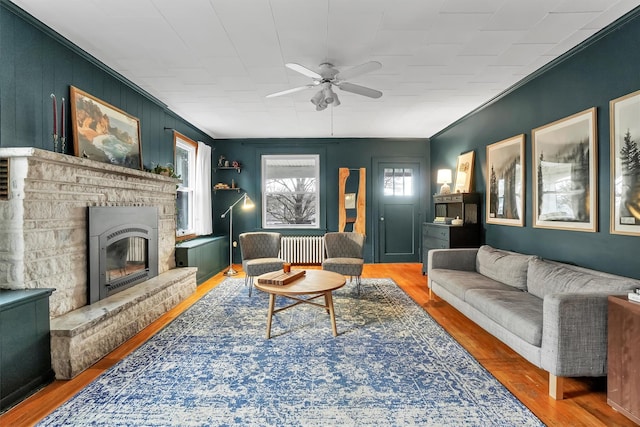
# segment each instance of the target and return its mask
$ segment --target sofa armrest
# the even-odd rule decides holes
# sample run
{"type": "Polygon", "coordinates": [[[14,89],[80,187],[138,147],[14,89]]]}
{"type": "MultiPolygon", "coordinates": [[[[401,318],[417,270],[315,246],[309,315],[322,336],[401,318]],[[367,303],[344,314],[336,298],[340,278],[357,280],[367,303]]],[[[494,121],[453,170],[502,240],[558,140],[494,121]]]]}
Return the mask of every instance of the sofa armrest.
{"type": "Polygon", "coordinates": [[[476,271],[476,256],[479,248],[463,248],[461,249],[433,249],[428,251],[428,270],[435,269],[445,269],[467,271],[476,271]]]}
{"type": "Polygon", "coordinates": [[[608,293],[558,293],[546,295],[543,302],[543,330],[541,354],[541,367],[556,376],[604,376],[607,372],[607,339],[608,293]]]}
{"type": "Polygon", "coordinates": [[[427,285],[430,290],[430,299],[431,297],[431,270],[436,269],[444,269],[464,271],[475,271],[476,259],[478,248],[463,248],[461,249],[431,249],[428,253],[428,258],[427,285]]]}

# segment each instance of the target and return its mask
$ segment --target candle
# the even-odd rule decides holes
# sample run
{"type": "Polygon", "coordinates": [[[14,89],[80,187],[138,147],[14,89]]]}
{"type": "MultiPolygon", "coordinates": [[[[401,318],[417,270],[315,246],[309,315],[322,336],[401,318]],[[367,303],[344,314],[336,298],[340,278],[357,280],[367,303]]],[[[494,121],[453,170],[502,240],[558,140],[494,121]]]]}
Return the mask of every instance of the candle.
{"type": "Polygon", "coordinates": [[[65,136],[65,99],[63,96],[61,104],[61,119],[60,123],[61,133],[61,137],[64,138],[65,136]]]}
{"type": "Polygon", "coordinates": [[[55,96],[52,92],[50,96],[52,98],[53,108],[53,135],[57,135],[57,109],[56,98],[55,96]]]}

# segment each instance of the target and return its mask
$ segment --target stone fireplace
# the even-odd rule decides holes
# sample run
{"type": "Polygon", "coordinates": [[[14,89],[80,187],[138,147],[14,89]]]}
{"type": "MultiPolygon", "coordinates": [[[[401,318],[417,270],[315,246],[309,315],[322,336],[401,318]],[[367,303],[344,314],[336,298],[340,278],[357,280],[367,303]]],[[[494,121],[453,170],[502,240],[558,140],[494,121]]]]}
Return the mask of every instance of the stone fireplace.
{"type": "Polygon", "coordinates": [[[58,379],[72,378],[193,293],[197,287],[194,268],[175,268],[175,200],[176,180],[163,176],[34,148],[0,148],[0,159],[7,164],[8,173],[0,175],[0,187],[9,191],[0,193],[0,289],[27,289],[40,288],[55,289],[50,299],[51,348],[52,365],[58,379]],[[107,223],[111,237],[102,243],[113,244],[111,250],[97,256],[109,264],[106,270],[111,279],[106,295],[96,298],[91,290],[95,260],[88,249],[93,230],[89,226],[89,211],[108,209],[138,212],[129,227],[118,227],[103,218],[98,222],[107,223]],[[154,217],[151,223],[141,223],[140,217],[154,217]],[[129,253],[121,261],[118,257],[123,250],[129,253]],[[157,245],[146,238],[154,234],[157,245]]]}

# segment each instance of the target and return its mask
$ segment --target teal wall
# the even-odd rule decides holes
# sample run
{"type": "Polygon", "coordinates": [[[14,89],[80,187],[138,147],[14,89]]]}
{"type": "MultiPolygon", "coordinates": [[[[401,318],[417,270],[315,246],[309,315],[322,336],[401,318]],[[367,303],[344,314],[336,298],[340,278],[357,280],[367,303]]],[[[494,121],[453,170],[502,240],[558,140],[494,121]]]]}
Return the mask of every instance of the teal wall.
{"type": "MultiPolygon", "coordinates": [[[[633,277],[640,278],[640,264],[638,260],[640,237],[613,235],[609,234],[610,208],[610,171],[609,100],[640,89],[640,11],[636,9],[614,29],[597,38],[593,43],[575,50],[572,55],[486,107],[456,123],[431,139],[431,170],[446,167],[455,169],[457,155],[474,149],[476,157],[475,187],[484,197],[486,174],[486,146],[521,133],[526,134],[526,215],[524,228],[484,224],[485,242],[493,246],[542,256],[546,258],[570,262],[587,267],[633,277]],[[531,130],[538,127],[589,108],[597,106],[598,166],[598,233],[532,228],[532,196],[531,130]]],[[[432,193],[437,190],[433,184],[432,193]]]]}
{"type": "MultiPolygon", "coordinates": [[[[423,159],[428,169],[429,161],[429,145],[427,139],[414,139],[328,138],[326,139],[252,139],[216,140],[216,149],[213,154],[215,163],[218,156],[223,155],[231,161],[236,160],[242,164],[241,174],[230,170],[220,170],[215,172],[212,178],[213,183],[222,182],[230,184],[232,177],[238,186],[248,194],[256,204],[255,210],[251,211],[234,210],[234,239],[240,232],[258,230],[261,226],[261,212],[260,208],[261,178],[260,162],[262,154],[319,154],[321,165],[321,228],[317,230],[298,230],[288,234],[321,235],[328,231],[337,231],[338,223],[338,169],[342,167],[351,168],[367,168],[367,189],[365,262],[373,262],[374,245],[377,241],[376,219],[373,192],[378,190],[373,184],[374,179],[371,175],[374,162],[381,159],[423,159]]],[[[241,194],[234,192],[222,191],[214,194],[214,230],[218,233],[228,233],[229,220],[219,217],[241,194]]],[[[428,217],[427,191],[430,187],[429,176],[420,177],[421,205],[420,213],[422,221],[428,217]]],[[[356,188],[349,189],[350,179],[347,183],[347,190],[355,192],[356,188]]],[[[237,250],[233,258],[239,260],[240,256],[237,250]]],[[[286,235],[288,231],[278,230],[286,235]]],[[[358,172],[351,172],[352,176],[358,172]]]]}
{"type": "MultiPolygon", "coordinates": [[[[0,10],[0,147],[34,147],[53,151],[53,144],[51,136],[53,123],[50,94],[54,93],[57,97],[59,114],[61,98],[69,99],[69,87],[74,86],[138,118],[141,124],[142,159],[147,169],[153,164],[173,163],[173,132],[164,130],[165,127],[172,128],[195,140],[200,140],[212,146],[213,139],[173,113],[163,104],[76,47],[8,2],[2,0],[0,10]]],[[[70,109],[66,109],[67,129],[70,129],[70,109]]],[[[66,152],[73,155],[73,145],[68,143],[66,152]]]]}

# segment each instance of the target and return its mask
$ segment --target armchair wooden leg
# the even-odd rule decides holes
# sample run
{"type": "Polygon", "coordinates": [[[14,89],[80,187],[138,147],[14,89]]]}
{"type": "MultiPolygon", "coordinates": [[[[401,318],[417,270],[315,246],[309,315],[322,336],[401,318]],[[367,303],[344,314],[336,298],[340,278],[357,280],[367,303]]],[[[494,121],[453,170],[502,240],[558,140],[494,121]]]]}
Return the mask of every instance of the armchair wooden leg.
{"type": "Polygon", "coordinates": [[[563,392],[564,378],[556,376],[550,373],[549,374],[549,395],[556,400],[563,400],[563,392]]]}

